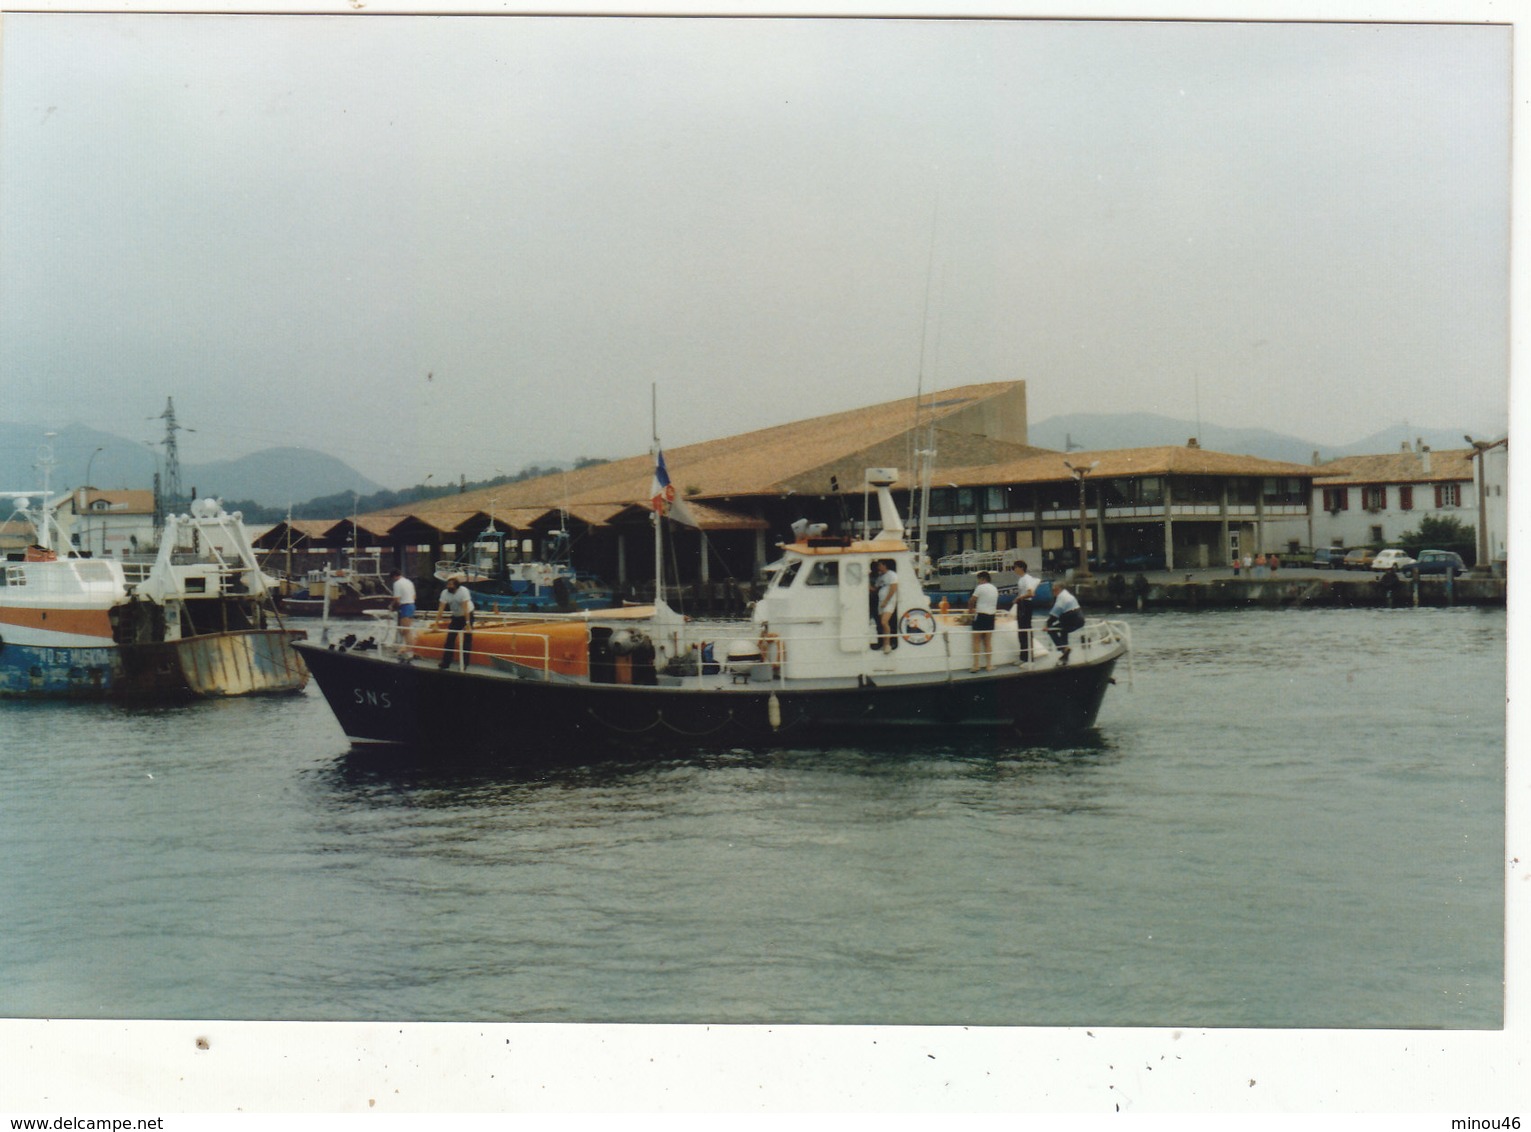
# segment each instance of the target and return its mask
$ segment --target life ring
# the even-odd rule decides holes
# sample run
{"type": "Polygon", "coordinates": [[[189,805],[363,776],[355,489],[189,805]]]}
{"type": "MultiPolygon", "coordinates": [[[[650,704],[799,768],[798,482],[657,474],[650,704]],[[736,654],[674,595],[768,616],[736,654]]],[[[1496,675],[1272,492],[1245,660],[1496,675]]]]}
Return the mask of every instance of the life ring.
{"type": "Polygon", "coordinates": [[[932,640],[935,634],[935,620],[929,609],[916,608],[905,611],[900,620],[900,636],[906,642],[916,646],[925,644],[932,640]]]}
{"type": "Polygon", "coordinates": [[[759,636],[757,643],[762,661],[769,663],[778,671],[786,658],[786,648],[785,643],[779,635],[771,631],[764,631],[759,636]]]}

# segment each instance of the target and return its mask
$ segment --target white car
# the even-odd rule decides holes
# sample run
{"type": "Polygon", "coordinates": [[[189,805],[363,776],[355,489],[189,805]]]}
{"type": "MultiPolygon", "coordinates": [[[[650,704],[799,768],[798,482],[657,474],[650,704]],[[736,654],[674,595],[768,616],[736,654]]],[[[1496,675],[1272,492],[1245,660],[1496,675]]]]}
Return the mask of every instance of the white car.
{"type": "Polygon", "coordinates": [[[1371,569],[1375,571],[1385,571],[1391,568],[1401,571],[1405,570],[1415,565],[1416,560],[1406,554],[1402,549],[1383,549],[1375,555],[1371,563],[1371,569]]]}

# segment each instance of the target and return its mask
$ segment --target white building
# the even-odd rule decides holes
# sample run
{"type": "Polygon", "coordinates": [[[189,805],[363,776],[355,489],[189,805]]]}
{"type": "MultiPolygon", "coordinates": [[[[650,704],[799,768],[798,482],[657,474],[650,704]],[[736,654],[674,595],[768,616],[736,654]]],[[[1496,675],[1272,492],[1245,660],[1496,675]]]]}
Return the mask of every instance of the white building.
{"type": "Polygon", "coordinates": [[[101,490],[85,487],[74,490],[59,511],[59,518],[77,549],[97,557],[109,556],[118,558],[153,548],[155,544],[153,491],[147,490],[101,490]]]}
{"type": "Polygon", "coordinates": [[[1423,518],[1451,518],[1476,529],[1478,518],[1472,449],[1433,451],[1419,443],[1391,454],[1343,457],[1325,463],[1313,480],[1312,546],[1352,547],[1394,543],[1406,532],[1416,529],[1423,518]]]}

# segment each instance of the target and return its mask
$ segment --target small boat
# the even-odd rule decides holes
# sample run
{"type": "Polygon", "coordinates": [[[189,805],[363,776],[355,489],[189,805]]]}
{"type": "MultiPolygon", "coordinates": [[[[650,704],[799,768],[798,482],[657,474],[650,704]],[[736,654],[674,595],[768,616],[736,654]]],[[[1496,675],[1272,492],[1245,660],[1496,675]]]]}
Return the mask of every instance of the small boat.
{"type": "MultiPolygon", "coordinates": [[[[926,580],[932,588],[928,595],[937,603],[944,597],[953,605],[965,605],[977,584],[979,572],[987,572],[999,593],[1001,609],[1007,607],[1016,599],[1017,577],[1012,568],[1016,559],[1041,558],[1040,552],[1033,549],[1013,549],[998,551],[965,551],[940,557],[926,580]]],[[[1038,604],[1052,600],[1053,583],[1045,578],[1040,581],[1034,599],[1038,604]]]]}
{"type": "Polygon", "coordinates": [[[476,609],[485,612],[549,612],[604,608],[614,605],[614,592],[597,578],[577,572],[568,560],[570,538],[565,530],[552,531],[545,537],[542,557],[530,559],[531,541],[520,541],[491,525],[477,538],[461,558],[437,562],[433,575],[443,583],[455,574],[469,589],[476,609]]]}
{"type": "Polygon", "coordinates": [[[38,543],[20,562],[6,562],[0,594],[0,696],[177,698],[226,696],[302,690],[309,676],[292,645],[305,634],[281,626],[272,599],[272,580],[259,570],[240,513],[226,514],[214,499],[196,501],[190,514],[168,517],[157,556],[147,561],[83,558],[68,552],[69,541],[45,492],[34,509],[29,498],[18,498],[16,513],[32,523],[38,543]]]}
{"type": "Polygon", "coordinates": [[[350,566],[339,569],[310,570],[301,583],[294,583],[278,597],[281,610],[286,616],[305,617],[328,617],[336,619],[357,619],[367,617],[374,611],[385,611],[391,608],[392,597],[388,579],[381,573],[379,561],[376,557],[353,558],[350,566]]]}
{"type": "Polygon", "coordinates": [[[590,741],[695,746],[745,743],[816,742],[884,729],[978,730],[1055,742],[1093,726],[1116,663],[1128,650],[1127,627],[1111,621],[1089,622],[1061,649],[1036,632],[1030,658],[1022,664],[1014,614],[1001,617],[992,635],[993,667],[975,671],[971,618],[934,609],[916,579],[915,560],[890,492],[895,475],[885,468],[868,474],[878,494],[882,530],[874,537],[825,536],[809,529],[784,546],[768,587],[747,621],[694,622],[665,605],[477,619],[471,631],[453,632],[440,624],[421,630],[409,645],[369,639],[350,647],[297,646],[347,736],[356,744],[393,744],[440,751],[487,753],[532,763],[587,748],[590,741]],[[894,637],[880,642],[868,611],[869,586],[876,561],[890,561],[901,580],[894,637]]]}

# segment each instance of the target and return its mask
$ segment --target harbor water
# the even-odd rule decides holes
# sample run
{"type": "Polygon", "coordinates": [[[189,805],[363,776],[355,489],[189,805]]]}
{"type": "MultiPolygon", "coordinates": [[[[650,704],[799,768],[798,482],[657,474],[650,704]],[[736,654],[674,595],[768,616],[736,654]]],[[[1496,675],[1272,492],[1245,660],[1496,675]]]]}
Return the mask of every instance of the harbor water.
{"type": "Polygon", "coordinates": [[[319,693],[156,708],[0,702],[5,742],[0,811],[0,1014],[25,1017],[902,1024],[1494,1028],[1502,1024],[1506,618],[1503,609],[1332,610],[1123,614],[1135,643],[1089,739],[1064,750],[965,739],[627,756],[594,751],[536,769],[504,769],[457,750],[447,762],[349,749],[319,693]]]}

